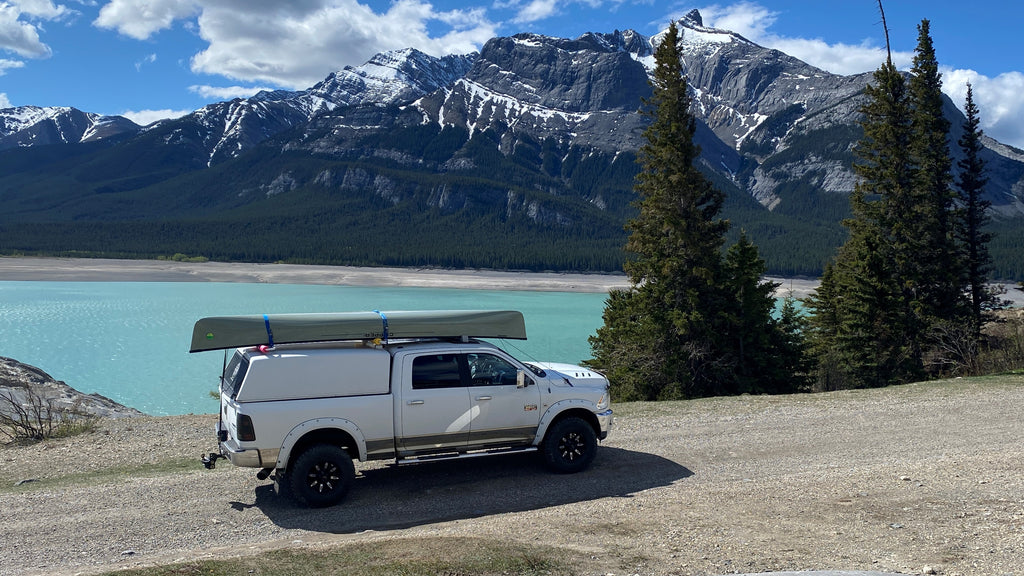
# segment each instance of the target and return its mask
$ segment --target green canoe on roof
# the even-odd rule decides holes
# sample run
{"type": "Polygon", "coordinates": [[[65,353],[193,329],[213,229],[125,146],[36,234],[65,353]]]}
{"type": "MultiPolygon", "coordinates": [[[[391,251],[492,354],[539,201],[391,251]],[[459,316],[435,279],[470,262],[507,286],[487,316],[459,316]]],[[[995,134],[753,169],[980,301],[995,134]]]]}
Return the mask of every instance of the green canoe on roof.
{"type": "Polygon", "coordinates": [[[525,325],[522,313],[517,311],[464,310],[441,311],[398,311],[255,315],[211,317],[199,319],[194,326],[190,352],[195,352],[251,346],[323,341],[422,338],[458,338],[462,337],[483,338],[526,339],[525,325]]]}

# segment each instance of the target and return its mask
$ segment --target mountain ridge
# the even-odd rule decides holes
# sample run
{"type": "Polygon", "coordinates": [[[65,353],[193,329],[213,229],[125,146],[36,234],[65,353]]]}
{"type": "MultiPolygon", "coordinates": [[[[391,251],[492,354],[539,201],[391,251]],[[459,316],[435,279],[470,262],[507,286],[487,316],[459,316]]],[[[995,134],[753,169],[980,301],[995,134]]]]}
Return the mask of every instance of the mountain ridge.
{"type": "MultiPolygon", "coordinates": [[[[353,230],[366,228],[338,210],[362,211],[376,219],[415,223],[422,242],[447,234],[452,227],[469,227],[483,241],[530,253],[530,239],[507,240],[528,228],[542,242],[563,241],[589,254],[586,266],[613,270],[621,259],[622,225],[632,213],[632,178],[646,120],[639,112],[650,93],[648,82],[658,37],[618,30],[566,39],[525,33],[491,39],[474,54],[436,58],[410,48],[379,54],[365,64],[336,71],[305,91],[266,91],[249,98],[211,104],[187,116],[83,142],[68,140],[70,146],[94,145],[89,152],[76,152],[55,171],[52,157],[0,149],[0,199],[9,207],[8,233],[18,220],[58,222],[62,230],[76,230],[72,222],[94,222],[95,227],[152,219],[172,221],[182,236],[198,220],[265,218],[279,223],[268,228],[294,228],[280,220],[285,213],[300,221],[328,220],[353,230]],[[19,153],[39,164],[25,172],[3,170],[19,153]]],[[[729,195],[728,216],[756,240],[775,272],[815,273],[843,238],[840,221],[849,210],[845,196],[854,188],[853,147],[860,136],[859,109],[870,73],[848,76],[831,74],[730,32],[706,27],[696,10],[681,19],[684,63],[692,98],[703,171],[729,195]]],[[[1024,153],[986,138],[993,212],[1017,235],[1016,216],[1024,216],[1024,153]]],[[[293,232],[300,236],[318,235],[356,246],[361,263],[399,264],[408,260],[386,254],[350,232],[313,227],[293,232]]],[[[453,256],[441,263],[520,260],[488,247],[460,248],[452,238],[445,241],[451,252],[474,251],[468,260],[453,256]]],[[[28,250],[51,244],[22,228],[0,250],[28,250]]],[[[946,114],[951,120],[951,153],[956,160],[962,113],[946,98],[946,114]]],[[[325,248],[326,259],[343,264],[345,252],[325,248]]],[[[274,251],[274,259],[299,258],[295,253],[274,251]]],[[[200,251],[196,240],[183,243],[182,250],[200,251]]],[[[17,131],[0,132],[1,144],[17,131]]]]}

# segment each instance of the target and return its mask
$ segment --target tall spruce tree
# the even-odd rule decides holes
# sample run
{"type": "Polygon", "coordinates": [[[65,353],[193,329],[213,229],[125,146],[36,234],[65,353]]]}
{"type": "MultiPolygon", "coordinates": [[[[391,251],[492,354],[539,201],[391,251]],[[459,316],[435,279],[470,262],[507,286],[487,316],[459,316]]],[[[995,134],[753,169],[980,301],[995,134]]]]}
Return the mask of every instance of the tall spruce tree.
{"type": "Polygon", "coordinates": [[[911,290],[915,273],[912,255],[917,243],[916,232],[903,218],[915,210],[913,187],[915,172],[910,158],[911,126],[909,97],[905,80],[889,59],[874,73],[874,83],[864,88],[868,100],[862,107],[864,135],[855,150],[858,160],[854,167],[859,178],[851,197],[852,217],[844,222],[850,235],[823,277],[820,287],[807,303],[811,312],[810,333],[813,337],[812,348],[818,352],[817,388],[851,388],[889,385],[921,374],[920,355],[916,348],[919,326],[913,311],[911,290]]]}
{"type": "Polygon", "coordinates": [[[715,285],[721,275],[721,249],[728,223],[718,217],[725,197],[695,167],[700,151],[693,142],[696,124],[689,110],[690,100],[680,58],[678,29],[672,22],[655,52],[655,68],[651,77],[652,95],[642,112],[652,120],[644,135],[647,143],[637,152],[641,169],[635,184],[639,214],[626,225],[630,233],[625,249],[634,256],[624,265],[633,287],[609,297],[604,316],[604,324],[591,339],[594,357],[590,364],[607,372],[618,397],[637,399],[679,398],[706,394],[716,387],[717,359],[714,324],[718,319],[721,296],[715,285]]]}
{"type": "Polygon", "coordinates": [[[845,223],[851,235],[823,277],[821,289],[807,302],[814,314],[809,329],[817,359],[818,387],[878,386],[909,381],[925,375],[925,358],[944,343],[939,340],[965,323],[970,309],[964,296],[969,277],[964,248],[967,226],[962,224],[952,180],[948,141],[949,123],[944,117],[941,81],[927,19],[918,26],[918,43],[908,86],[889,58],[874,76],[876,83],[865,88],[868,101],[862,108],[864,135],[856,149],[858,182],[851,198],[853,217],[845,223]]]}
{"type": "Polygon", "coordinates": [[[672,22],[655,52],[655,69],[651,77],[652,95],[642,112],[652,120],[637,158],[642,167],[635,181],[638,215],[626,225],[630,234],[625,248],[633,257],[624,265],[632,287],[610,293],[604,314],[604,324],[590,340],[595,357],[587,363],[609,375],[615,397],[627,400],[653,400],[740,393],[755,390],[777,391],[784,379],[776,375],[788,370],[787,360],[767,375],[756,365],[793,357],[772,352],[779,342],[793,343],[792,338],[772,338],[771,329],[782,330],[771,322],[772,288],[760,280],[765,265],[745,237],[727,266],[721,254],[728,223],[719,217],[725,196],[698,170],[699,149],[693,142],[696,123],[690,112],[690,99],[682,69],[678,30],[672,22]]]}
{"type": "Polygon", "coordinates": [[[964,156],[958,163],[960,172],[956,182],[962,214],[959,231],[966,271],[966,290],[970,303],[969,321],[970,331],[974,342],[981,342],[983,324],[990,319],[991,311],[1005,306],[997,291],[988,285],[993,264],[987,246],[992,237],[985,229],[989,221],[988,210],[992,203],[984,199],[983,193],[987,180],[985,173],[985,163],[980,154],[983,149],[981,138],[983,133],[980,127],[979,111],[973,99],[973,87],[968,83],[964,110],[966,117],[961,138],[957,142],[964,156]]]}
{"type": "Polygon", "coordinates": [[[952,186],[952,161],[949,153],[948,136],[950,125],[943,112],[942,82],[930,32],[930,22],[925,18],[918,27],[918,38],[909,85],[912,110],[911,129],[911,155],[915,170],[913,211],[904,216],[907,227],[912,230],[916,244],[909,245],[908,261],[913,264],[912,277],[907,280],[913,286],[911,296],[921,333],[917,338],[923,341],[934,324],[961,321],[967,312],[963,289],[967,276],[956,232],[956,193],[952,186]]]}

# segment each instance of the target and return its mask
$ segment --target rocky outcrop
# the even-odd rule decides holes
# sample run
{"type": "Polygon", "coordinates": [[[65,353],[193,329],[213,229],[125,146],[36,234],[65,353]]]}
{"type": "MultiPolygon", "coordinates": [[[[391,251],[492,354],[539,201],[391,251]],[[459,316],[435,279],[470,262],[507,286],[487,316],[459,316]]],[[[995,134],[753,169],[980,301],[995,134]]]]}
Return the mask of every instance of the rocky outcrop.
{"type": "Polygon", "coordinates": [[[495,38],[486,43],[472,68],[449,89],[432,93],[416,103],[430,122],[467,129],[469,134],[490,129],[498,133],[503,151],[509,151],[523,136],[538,140],[549,138],[613,152],[639,147],[643,121],[636,113],[650,92],[645,69],[625,48],[635,42],[634,36],[586,34],[574,40],[520,33],[511,37],[495,38]]]}
{"type": "Polygon", "coordinates": [[[48,409],[71,412],[102,417],[130,417],[144,415],[136,409],[127,407],[99,394],[86,394],[78,391],[61,381],[57,381],[45,372],[33,366],[5,357],[0,357],[0,413],[10,415],[11,402],[21,405],[31,404],[34,399],[39,399],[48,404],[48,409]]]}

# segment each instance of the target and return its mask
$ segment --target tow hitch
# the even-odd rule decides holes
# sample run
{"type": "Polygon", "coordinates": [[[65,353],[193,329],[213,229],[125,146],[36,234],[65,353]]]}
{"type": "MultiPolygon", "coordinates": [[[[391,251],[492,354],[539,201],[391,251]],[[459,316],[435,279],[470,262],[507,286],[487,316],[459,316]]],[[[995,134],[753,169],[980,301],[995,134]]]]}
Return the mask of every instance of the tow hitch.
{"type": "Polygon", "coordinates": [[[205,456],[201,457],[201,461],[206,469],[214,469],[216,465],[216,461],[219,459],[227,459],[227,457],[221,454],[212,452],[205,456]]]}

